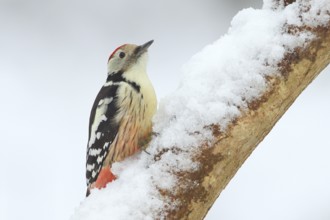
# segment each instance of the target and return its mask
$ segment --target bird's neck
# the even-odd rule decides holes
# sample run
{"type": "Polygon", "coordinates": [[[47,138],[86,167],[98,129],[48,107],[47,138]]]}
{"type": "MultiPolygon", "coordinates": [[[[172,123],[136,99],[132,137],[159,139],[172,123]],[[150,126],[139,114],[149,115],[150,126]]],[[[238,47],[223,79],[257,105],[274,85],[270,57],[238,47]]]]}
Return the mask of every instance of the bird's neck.
{"type": "Polygon", "coordinates": [[[128,84],[138,92],[140,92],[140,85],[137,84],[133,81],[129,81],[131,80],[127,79],[124,77],[122,72],[116,72],[118,73],[113,73],[109,75],[108,74],[107,80],[105,85],[109,84],[113,84],[117,83],[124,82],[128,84]]]}

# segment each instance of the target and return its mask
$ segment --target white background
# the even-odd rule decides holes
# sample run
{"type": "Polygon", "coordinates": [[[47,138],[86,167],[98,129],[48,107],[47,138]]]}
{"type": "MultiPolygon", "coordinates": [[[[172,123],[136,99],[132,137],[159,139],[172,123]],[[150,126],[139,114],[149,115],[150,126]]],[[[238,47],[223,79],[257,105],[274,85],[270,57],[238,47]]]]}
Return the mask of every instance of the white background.
{"type": "MultiPolygon", "coordinates": [[[[124,43],[132,43],[141,44],[152,39],[156,40],[149,52],[149,75],[154,84],[159,99],[174,91],[180,81],[180,67],[194,54],[210,43],[217,39],[227,31],[231,19],[240,9],[251,6],[261,8],[261,0],[199,0],[195,1],[181,0],[154,1],[150,0],[132,1],[98,0],[94,1],[62,0],[52,1],[30,0],[0,0],[0,98],[1,102],[0,123],[0,219],[8,220],[25,219],[43,220],[68,219],[85,196],[85,155],[87,140],[88,117],[93,100],[106,77],[106,61],[113,49],[124,43]]],[[[304,92],[249,158],[223,192],[207,216],[206,220],[311,220],[330,220],[330,143],[329,136],[330,88],[330,68],[322,73],[304,92]]]]}

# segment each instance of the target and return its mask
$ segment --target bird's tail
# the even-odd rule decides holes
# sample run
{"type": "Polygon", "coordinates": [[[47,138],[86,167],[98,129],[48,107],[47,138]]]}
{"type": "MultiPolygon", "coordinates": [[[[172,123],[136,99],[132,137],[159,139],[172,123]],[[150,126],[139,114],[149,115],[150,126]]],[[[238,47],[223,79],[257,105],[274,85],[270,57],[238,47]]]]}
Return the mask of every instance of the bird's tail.
{"type": "Polygon", "coordinates": [[[86,191],[86,196],[87,198],[90,194],[90,188],[88,187],[86,191]]]}

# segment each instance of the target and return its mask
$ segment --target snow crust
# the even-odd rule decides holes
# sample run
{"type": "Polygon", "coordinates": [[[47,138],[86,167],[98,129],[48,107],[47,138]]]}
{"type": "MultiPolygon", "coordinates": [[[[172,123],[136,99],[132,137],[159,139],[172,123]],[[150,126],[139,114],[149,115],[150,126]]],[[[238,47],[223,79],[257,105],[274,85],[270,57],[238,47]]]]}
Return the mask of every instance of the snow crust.
{"type": "Polygon", "coordinates": [[[169,171],[181,171],[198,169],[198,165],[191,160],[191,155],[198,147],[202,140],[212,141],[212,133],[206,126],[218,123],[221,129],[225,130],[227,125],[247,108],[247,104],[261,96],[267,85],[266,76],[277,74],[277,64],[283,58],[285,53],[291,51],[297,47],[303,47],[315,37],[309,31],[293,35],[285,32],[285,27],[290,25],[301,26],[306,25],[314,27],[321,25],[326,25],[329,20],[330,0],[314,0],[309,3],[301,0],[284,8],[280,5],[276,5],[270,0],[264,0],[264,5],[262,9],[254,9],[250,8],[240,11],[232,20],[231,27],[226,35],[206,47],[183,66],[182,83],[174,93],[160,102],[159,109],[154,121],[154,132],[158,133],[153,139],[147,149],[148,153],[142,152],[121,163],[114,163],[112,169],[119,179],[109,184],[104,190],[93,190],[90,196],[82,202],[70,220],[101,220],[112,219],[116,220],[137,219],[155,219],[155,214],[160,212],[167,203],[172,206],[176,204],[163,200],[159,193],[159,189],[172,190],[176,183],[176,179],[169,171]],[[176,147],[177,151],[166,151],[166,149],[176,147]],[[158,158],[159,152],[164,152],[158,158]]]}

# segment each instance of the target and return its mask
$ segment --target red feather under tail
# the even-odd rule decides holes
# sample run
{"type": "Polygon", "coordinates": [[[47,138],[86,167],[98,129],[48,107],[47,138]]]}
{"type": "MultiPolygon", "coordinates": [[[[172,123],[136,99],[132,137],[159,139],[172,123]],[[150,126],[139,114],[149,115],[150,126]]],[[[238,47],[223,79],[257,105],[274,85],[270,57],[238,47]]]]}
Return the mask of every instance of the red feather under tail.
{"type": "Polygon", "coordinates": [[[90,193],[90,189],[96,188],[101,189],[101,188],[105,188],[108,183],[113,181],[117,178],[116,177],[111,171],[110,167],[103,167],[100,172],[96,181],[89,187],[88,188],[86,193],[86,197],[89,196],[90,193]]]}

